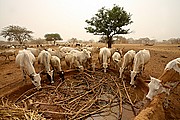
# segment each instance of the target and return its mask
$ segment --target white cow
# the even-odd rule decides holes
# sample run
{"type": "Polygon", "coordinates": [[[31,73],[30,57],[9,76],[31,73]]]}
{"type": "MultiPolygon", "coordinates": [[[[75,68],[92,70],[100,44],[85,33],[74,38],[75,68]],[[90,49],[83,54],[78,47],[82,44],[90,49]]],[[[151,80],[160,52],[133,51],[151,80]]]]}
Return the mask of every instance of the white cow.
{"type": "Polygon", "coordinates": [[[75,50],[71,50],[70,53],[71,54],[76,57],[76,60],[79,61],[80,65],[84,66],[82,67],[87,67],[87,62],[89,62],[91,58],[91,52],[85,49],[82,50],[84,51],[75,50]]]}
{"type": "Polygon", "coordinates": [[[60,45],[59,50],[62,52],[68,53],[72,50],[74,50],[74,48],[70,47],[61,47],[60,45]]]}
{"type": "Polygon", "coordinates": [[[28,50],[36,57],[38,57],[38,56],[41,51],[41,49],[39,48],[25,48],[28,50]]]}
{"type": "Polygon", "coordinates": [[[47,49],[47,50],[51,55],[52,56],[56,56],[60,58],[58,59],[62,59],[60,60],[64,59],[64,58],[66,54],[65,52],[58,50],[53,50],[50,48],[47,49]]]}
{"type": "Polygon", "coordinates": [[[149,50],[147,50],[143,49],[145,50],[140,50],[139,52],[135,54],[133,64],[133,71],[131,71],[131,80],[130,84],[133,85],[134,85],[134,79],[136,75],[136,74],[140,73],[144,70],[145,64],[147,64],[150,59],[150,54],[149,50]]]}
{"type": "Polygon", "coordinates": [[[42,50],[38,56],[38,65],[39,63],[41,65],[41,69],[44,70],[45,70],[45,72],[47,75],[48,80],[52,83],[54,83],[53,76],[53,71],[55,70],[51,70],[50,67],[50,63],[51,55],[48,51],[44,50],[42,50]]]}
{"type": "Polygon", "coordinates": [[[82,47],[82,49],[86,49],[92,53],[92,54],[97,53],[99,53],[100,49],[99,47],[82,47]]]}
{"type": "Polygon", "coordinates": [[[34,56],[30,51],[26,50],[21,50],[16,57],[16,63],[21,69],[23,73],[24,80],[26,79],[26,75],[27,75],[31,78],[32,82],[37,88],[39,90],[41,87],[41,80],[40,73],[37,74],[35,71],[35,69],[33,65],[34,61],[35,63],[35,58],[34,56]]]}
{"type": "Polygon", "coordinates": [[[118,77],[122,78],[122,75],[125,69],[128,68],[130,69],[128,70],[132,70],[132,68],[134,57],[136,53],[134,50],[130,50],[124,54],[122,62],[122,65],[119,69],[120,76],[118,77]]]}
{"type": "Polygon", "coordinates": [[[62,71],[60,60],[57,56],[51,56],[51,58],[50,63],[54,71],[56,71],[59,75],[62,80],[64,80],[64,71],[62,71]]]}
{"type": "Polygon", "coordinates": [[[10,61],[10,58],[8,57],[13,56],[15,57],[16,50],[5,50],[7,51],[0,52],[0,56],[5,56],[6,57],[5,60],[9,59],[10,61]]]}
{"type": "Polygon", "coordinates": [[[169,94],[170,89],[171,87],[170,88],[171,84],[173,86],[172,88],[177,86],[177,85],[180,81],[180,58],[177,58],[169,62],[166,66],[162,75],[157,79],[153,77],[149,77],[151,78],[151,82],[148,84],[149,90],[148,95],[147,93],[146,98],[150,99],[151,101],[153,97],[158,94],[165,92],[165,93],[169,94]],[[170,85],[167,85],[168,84],[170,85]]]}
{"type": "Polygon", "coordinates": [[[81,65],[80,64],[78,60],[77,61],[77,57],[70,53],[67,53],[65,57],[65,61],[66,63],[70,68],[70,69],[74,68],[78,68],[82,71],[84,71],[84,67],[81,65]]]}
{"type": "Polygon", "coordinates": [[[114,67],[119,69],[120,65],[121,67],[122,58],[123,54],[122,56],[122,52],[116,51],[115,51],[112,56],[111,58],[111,62],[114,67]]]}
{"type": "Polygon", "coordinates": [[[100,49],[99,56],[98,55],[99,63],[102,64],[103,64],[104,71],[105,73],[108,66],[108,60],[109,60],[111,56],[111,52],[110,49],[109,49],[105,47],[104,47],[100,49]]]}

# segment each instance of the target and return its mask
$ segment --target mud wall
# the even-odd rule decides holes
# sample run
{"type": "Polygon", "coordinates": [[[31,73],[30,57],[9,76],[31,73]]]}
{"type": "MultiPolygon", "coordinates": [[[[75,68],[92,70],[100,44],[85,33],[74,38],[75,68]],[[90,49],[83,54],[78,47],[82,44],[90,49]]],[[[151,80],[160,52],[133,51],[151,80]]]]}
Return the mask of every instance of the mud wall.
{"type": "Polygon", "coordinates": [[[165,112],[163,108],[163,103],[165,95],[166,94],[162,94],[160,95],[159,95],[155,97],[154,98],[147,107],[140,112],[135,118],[134,120],[164,120],[165,118],[165,112]]]}

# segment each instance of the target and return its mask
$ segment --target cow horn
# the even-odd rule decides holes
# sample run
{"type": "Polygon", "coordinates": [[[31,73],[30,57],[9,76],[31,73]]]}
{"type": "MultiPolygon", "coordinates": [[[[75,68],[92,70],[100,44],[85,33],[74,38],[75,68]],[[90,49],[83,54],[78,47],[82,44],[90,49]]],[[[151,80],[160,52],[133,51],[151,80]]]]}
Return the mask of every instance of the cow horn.
{"type": "Polygon", "coordinates": [[[40,74],[44,71],[42,69],[38,74],[40,74]]]}

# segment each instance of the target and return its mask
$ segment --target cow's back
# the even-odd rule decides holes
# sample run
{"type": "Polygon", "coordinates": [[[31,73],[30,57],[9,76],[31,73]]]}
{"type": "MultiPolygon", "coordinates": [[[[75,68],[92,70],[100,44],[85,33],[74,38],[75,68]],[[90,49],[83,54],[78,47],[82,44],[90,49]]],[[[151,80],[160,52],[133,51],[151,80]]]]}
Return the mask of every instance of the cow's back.
{"type": "Polygon", "coordinates": [[[144,64],[147,64],[150,59],[150,54],[149,50],[142,50],[144,60],[144,64]]]}
{"type": "Polygon", "coordinates": [[[100,51],[99,56],[101,56],[102,58],[103,55],[108,57],[108,59],[111,55],[111,52],[108,48],[104,47],[105,48],[101,48],[100,51]]]}
{"type": "Polygon", "coordinates": [[[30,51],[26,50],[22,50],[20,51],[19,51],[18,55],[16,57],[16,64],[21,67],[26,67],[30,65],[34,65],[33,64],[35,61],[35,57],[34,56],[30,51]]]}
{"type": "Polygon", "coordinates": [[[150,57],[150,55],[149,50],[140,50],[136,55],[135,53],[134,59],[135,63],[133,64],[142,65],[140,64],[145,64],[149,61],[150,57]]]}
{"type": "Polygon", "coordinates": [[[49,64],[51,56],[51,54],[47,51],[43,50],[43,52],[42,50],[38,56],[38,63],[43,64],[49,64]]]}

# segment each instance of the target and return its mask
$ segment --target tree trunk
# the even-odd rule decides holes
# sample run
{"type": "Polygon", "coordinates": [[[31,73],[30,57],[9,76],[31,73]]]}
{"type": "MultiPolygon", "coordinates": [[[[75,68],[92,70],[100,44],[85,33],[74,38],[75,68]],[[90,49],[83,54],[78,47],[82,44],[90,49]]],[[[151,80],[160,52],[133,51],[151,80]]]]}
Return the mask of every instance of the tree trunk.
{"type": "Polygon", "coordinates": [[[112,46],[112,36],[108,36],[107,38],[108,38],[107,44],[108,42],[108,48],[111,48],[112,46]]]}

